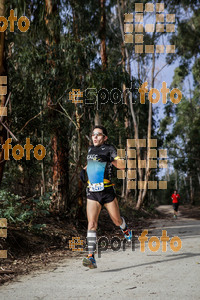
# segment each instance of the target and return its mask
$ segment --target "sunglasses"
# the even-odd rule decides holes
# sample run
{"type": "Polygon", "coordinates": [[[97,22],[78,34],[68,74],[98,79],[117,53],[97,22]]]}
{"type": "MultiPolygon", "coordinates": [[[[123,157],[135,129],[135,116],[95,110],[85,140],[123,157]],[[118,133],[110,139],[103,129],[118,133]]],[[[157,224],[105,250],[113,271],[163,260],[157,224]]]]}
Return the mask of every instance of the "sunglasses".
{"type": "Polygon", "coordinates": [[[92,137],[98,136],[97,137],[105,136],[105,134],[99,133],[92,133],[92,137]]]}

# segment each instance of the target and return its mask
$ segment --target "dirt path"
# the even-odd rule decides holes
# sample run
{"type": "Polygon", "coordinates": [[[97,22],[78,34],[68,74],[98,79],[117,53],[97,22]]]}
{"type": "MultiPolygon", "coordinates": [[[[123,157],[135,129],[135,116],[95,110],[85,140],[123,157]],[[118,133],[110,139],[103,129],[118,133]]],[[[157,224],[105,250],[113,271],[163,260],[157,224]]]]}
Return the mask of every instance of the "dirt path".
{"type": "MultiPolygon", "coordinates": [[[[57,265],[53,265],[46,270],[38,271],[26,276],[19,277],[16,281],[0,287],[0,299],[5,300],[17,299],[22,300],[27,300],[46,299],[51,300],[56,299],[60,300],[73,299],[98,299],[102,298],[111,299],[199,299],[200,291],[200,241],[199,237],[200,233],[200,220],[192,218],[183,207],[177,220],[172,219],[172,210],[171,206],[161,206],[157,209],[166,216],[164,218],[153,220],[147,235],[148,239],[145,243],[145,252],[140,252],[140,243],[137,236],[134,243],[124,250],[114,251],[110,249],[102,253],[101,258],[97,258],[98,269],[90,270],[82,267],[81,262],[83,254],[78,257],[71,259],[67,259],[57,265]],[[162,230],[166,230],[170,240],[175,236],[179,237],[182,243],[182,247],[178,252],[174,252],[170,247],[170,242],[167,242],[167,251],[162,253],[162,243],[158,252],[153,252],[148,248],[149,240],[152,236],[156,236],[160,238],[162,234],[162,230]]],[[[175,242],[174,246],[178,246],[175,242]]]]}

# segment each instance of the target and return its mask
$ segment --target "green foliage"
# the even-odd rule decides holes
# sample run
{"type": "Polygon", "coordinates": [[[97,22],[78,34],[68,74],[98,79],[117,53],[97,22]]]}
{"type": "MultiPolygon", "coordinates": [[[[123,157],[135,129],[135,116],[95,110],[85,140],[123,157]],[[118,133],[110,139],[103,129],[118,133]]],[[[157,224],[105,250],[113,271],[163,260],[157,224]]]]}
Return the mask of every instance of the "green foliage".
{"type": "MultiPolygon", "coordinates": [[[[176,16],[179,20],[177,30],[172,39],[171,42],[176,44],[176,55],[173,55],[173,60],[177,59],[179,56],[180,64],[175,70],[173,78],[172,86],[181,89],[183,96],[182,100],[175,108],[169,103],[165,108],[166,116],[161,123],[160,130],[165,137],[165,144],[169,151],[170,159],[173,159],[173,165],[175,172],[171,174],[168,186],[175,184],[172,174],[176,174],[176,184],[186,202],[191,197],[190,202],[199,201],[200,181],[199,182],[200,174],[199,164],[200,158],[200,146],[199,142],[200,138],[200,108],[200,94],[199,90],[200,80],[199,72],[200,60],[200,42],[199,38],[200,30],[200,12],[199,3],[196,1],[191,1],[187,8],[188,12],[186,16],[182,17],[182,11],[186,9],[186,1],[173,1],[168,1],[169,7],[172,9],[177,8],[176,16]],[[191,83],[191,75],[193,75],[193,87],[191,83]],[[194,195],[192,200],[192,195],[194,195]]],[[[169,196],[164,192],[165,198],[169,196]]]]}
{"type": "Polygon", "coordinates": [[[40,217],[44,217],[49,215],[50,194],[46,193],[45,195],[40,197],[37,199],[32,198],[30,199],[23,199],[19,196],[11,193],[1,189],[0,194],[0,216],[7,219],[9,224],[13,223],[25,227],[29,226],[29,229],[37,230],[45,226],[45,224],[32,224],[36,218],[40,217]]]}
{"type": "MultiPolygon", "coordinates": [[[[140,83],[146,80],[153,57],[144,53],[140,55],[135,54],[132,45],[127,44],[132,72],[138,73],[138,78],[133,78],[124,70],[123,59],[125,55],[117,8],[117,1],[107,1],[105,6],[106,22],[106,51],[109,65],[103,71],[100,55],[101,42],[100,37],[100,25],[101,13],[99,1],[85,0],[83,5],[83,0],[69,1],[52,1],[53,7],[53,13],[47,16],[46,11],[45,1],[37,0],[20,1],[6,0],[6,18],[11,8],[15,9],[19,17],[24,14],[31,20],[31,25],[28,31],[23,34],[18,30],[14,33],[7,31],[5,43],[8,74],[8,87],[11,92],[11,101],[8,116],[9,127],[19,140],[21,145],[25,144],[26,138],[30,137],[32,145],[44,144],[47,154],[43,162],[37,161],[32,154],[29,162],[24,159],[16,161],[12,158],[6,163],[2,183],[2,191],[1,212],[11,222],[22,224],[26,224],[33,221],[37,216],[48,214],[49,196],[40,198],[41,182],[45,181],[45,190],[50,192],[52,184],[52,166],[55,162],[54,152],[52,148],[52,137],[56,137],[57,153],[62,152],[62,172],[66,171],[68,177],[63,187],[60,182],[59,185],[63,190],[67,189],[67,209],[73,210],[72,205],[76,206],[79,164],[85,165],[85,161],[91,132],[97,111],[96,105],[74,104],[69,101],[68,96],[71,89],[79,89],[83,91],[89,88],[94,88],[98,91],[105,87],[110,93],[115,87],[122,92],[124,84],[129,89],[132,81],[132,95],[135,101],[134,109],[139,127],[139,138],[147,138],[148,114],[148,101],[143,105],[139,104],[139,95],[136,91],[140,83]],[[80,119],[80,135],[81,153],[78,152],[77,114],[80,119]],[[22,196],[32,199],[24,203],[22,196]],[[21,196],[17,199],[14,193],[21,196]],[[3,189],[11,191],[6,193],[3,189]]],[[[161,122],[160,132],[155,136],[156,123],[152,119],[152,138],[158,138],[158,148],[162,146],[163,135],[165,139],[165,144],[169,146],[171,155],[176,158],[174,168],[184,172],[190,172],[193,168],[195,181],[198,167],[194,165],[194,157],[198,156],[199,147],[197,142],[199,138],[199,86],[200,82],[199,69],[200,65],[199,60],[199,26],[200,22],[199,11],[196,6],[197,1],[191,1],[190,6],[191,12],[186,22],[180,19],[181,12],[178,8],[176,14],[179,19],[177,36],[173,37],[181,59],[180,64],[175,71],[173,82],[173,87],[179,87],[184,89],[184,80],[192,68],[195,84],[190,104],[186,96],[176,110],[171,103],[166,105],[166,118],[161,122]],[[177,142],[181,149],[176,147],[177,142]],[[173,125],[174,129],[170,130],[173,125]]],[[[102,105],[98,111],[101,118],[101,123],[108,128],[110,142],[118,148],[125,146],[127,138],[134,138],[134,128],[129,105],[121,104],[115,105],[109,100],[106,105],[102,105]],[[125,118],[129,126],[125,130],[125,118]]],[[[144,44],[156,44],[163,33],[150,34],[144,33],[144,44]]],[[[174,6],[183,5],[184,9],[187,1],[175,1],[168,0],[165,4],[173,14],[175,10],[174,6]]],[[[133,11],[135,1],[125,1],[124,13],[121,5],[122,22],[125,13],[133,11]]],[[[142,149],[142,157],[146,153],[142,149]]],[[[118,180],[118,186],[123,182],[118,180]]],[[[125,67],[129,63],[125,60],[125,67]]],[[[176,55],[172,55],[175,60],[176,55]]]]}

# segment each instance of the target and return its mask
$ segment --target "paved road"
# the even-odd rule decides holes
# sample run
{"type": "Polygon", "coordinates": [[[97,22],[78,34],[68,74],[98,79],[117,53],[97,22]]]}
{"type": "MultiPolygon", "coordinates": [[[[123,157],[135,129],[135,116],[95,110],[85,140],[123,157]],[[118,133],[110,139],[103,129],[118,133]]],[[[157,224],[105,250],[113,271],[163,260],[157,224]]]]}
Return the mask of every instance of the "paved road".
{"type": "MultiPolygon", "coordinates": [[[[186,219],[182,216],[178,220],[168,219],[162,219],[153,221],[151,227],[147,235],[148,239],[145,243],[145,252],[140,252],[140,244],[137,239],[135,243],[135,251],[131,246],[124,251],[120,250],[114,253],[111,249],[102,253],[101,258],[97,258],[98,268],[93,270],[85,269],[81,264],[82,257],[78,257],[71,259],[66,259],[61,263],[52,269],[39,271],[23,277],[19,277],[16,281],[0,287],[0,299],[4,300],[36,300],[43,299],[47,300],[86,299],[164,299],[200,299],[200,220],[186,219]],[[181,239],[182,247],[177,253],[171,250],[169,241],[167,244],[167,251],[162,253],[162,243],[158,252],[152,252],[148,247],[149,239],[153,236],[161,237],[162,230],[166,230],[170,239],[176,235],[181,239]]],[[[172,208],[168,206],[162,206],[158,208],[163,211],[169,212],[172,208]]],[[[179,246],[176,242],[173,247],[179,246]]]]}

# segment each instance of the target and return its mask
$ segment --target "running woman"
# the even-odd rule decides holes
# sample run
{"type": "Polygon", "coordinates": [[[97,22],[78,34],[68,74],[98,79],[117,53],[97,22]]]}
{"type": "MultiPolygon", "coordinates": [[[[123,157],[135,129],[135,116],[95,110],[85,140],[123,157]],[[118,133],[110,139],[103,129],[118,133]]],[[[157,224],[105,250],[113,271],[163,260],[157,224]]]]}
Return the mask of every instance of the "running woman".
{"type": "Polygon", "coordinates": [[[178,213],[178,209],[179,205],[180,195],[176,193],[178,192],[175,190],[174,191],[174,192],[171,197],[173,205],[174,213],[174,218],[177,218],[178,213]]]}
{"type": "Polygon", "coordinates": [[[128,228],[124,219],[120,214],[118,203],[111,179],[112,165],[120,169],[124,169],[122,162],[119,157],[115,148],[111,145],[105,143],[108,139],[106,127],[100,126],[95,126],[92,135],[93,146],[90,146],[88,150],[87,161],[87,165],[81,172],[81,179],[86,182],[86,174],[85,170],[87,169],[88,182],[88,186],[86,190],[87,198],[87,207],[86,207],[88,223],[87,237],[88,249],[88,256],[83,259],[83,265],[92,269],[97,267],[94,255],[96,247],[96,233],[98,222],[98,218],[103,205],[105,206],[114,224],[120,227],[125,237],[130,242],[132,238],[132,231],[128,228]]]}

